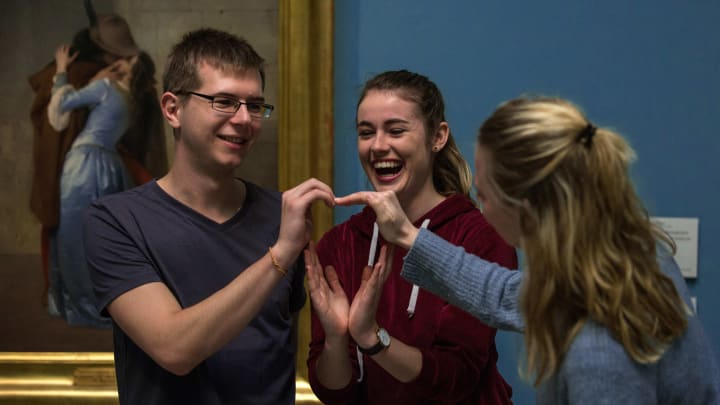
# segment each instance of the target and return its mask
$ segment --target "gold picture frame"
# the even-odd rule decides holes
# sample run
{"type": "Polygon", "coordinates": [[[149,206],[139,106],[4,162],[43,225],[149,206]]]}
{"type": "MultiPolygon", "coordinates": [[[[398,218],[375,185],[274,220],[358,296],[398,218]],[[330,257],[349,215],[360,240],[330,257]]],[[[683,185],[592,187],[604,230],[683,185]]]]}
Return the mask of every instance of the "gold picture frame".
{"type": "MultiPolygon", "coordinates": [[[[279,104],[280,118],[278,136],[278,183],[280,190],[286,190],[312,176],[332,185],[333,155],[333,0],[279,0],[279,67],[280,71],[279,104]]],[[[112,352],[5,352],[0,354],[0,404],[118,404],[112,352]]],[[[310,308],[307,304],[301,312],[298,342],[296,404],[320,404],[307,383],[306,355],[310,336],[310,308]]],[[[316,241],[332,224],[332,211],[320,203],[313,207],[314,235],[316,241]]]]}

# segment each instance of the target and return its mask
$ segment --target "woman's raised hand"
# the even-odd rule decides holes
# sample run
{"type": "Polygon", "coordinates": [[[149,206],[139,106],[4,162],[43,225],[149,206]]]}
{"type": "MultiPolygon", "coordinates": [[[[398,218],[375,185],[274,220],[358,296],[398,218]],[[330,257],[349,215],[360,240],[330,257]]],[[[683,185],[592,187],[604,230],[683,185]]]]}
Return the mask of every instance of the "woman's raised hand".
{"type": "Polygon", "coordinates": [[[70,55],[70,46],[63,44],[58,47],[55,52],[56,72],[59,73],[64,73],[67,71],[67,67],[76,59],[78,55],[77,51],[70,55]]]}
{"type": "Polygon", "coordinates": [[[377,217],[376,221],[380,232],[385,240],[391,243],[406,249],[410,248],[414,242],[419,231],[410,221],[401,206],[394,191],[385,191],[379,192],[365,191],[350,194],[343,197],[339,197],[335,199],[336,204],[344,206],[362,204],[370,206],[375,212],[377,217]]]}
{"type": "Polygon", "coordinates": [[[350,306],[348,321],[348,329],[355,342],[362,347],[369,348],[377,341],[377,337],[376,333],[378,326],[376,319],[377,310],[384,284],[392,270],[392,266],[394,247],[385,245],[382,246],[378,260],[374,267],[366,266],[363,272],[360,286],[350,306]]]}
{"type": "Polygon", "coordinates": [[[348,334],[348,320],[349,306],[348,299],[339,281],[337,274],[332,266],[327,266],[324,271],[317,255],[313,241],[311,241],[308,248],[304,252],[304,257],[308,280],[308,288],[314,311],[321,323],[327,339],[336,337],[340,338],[348,334]]]}

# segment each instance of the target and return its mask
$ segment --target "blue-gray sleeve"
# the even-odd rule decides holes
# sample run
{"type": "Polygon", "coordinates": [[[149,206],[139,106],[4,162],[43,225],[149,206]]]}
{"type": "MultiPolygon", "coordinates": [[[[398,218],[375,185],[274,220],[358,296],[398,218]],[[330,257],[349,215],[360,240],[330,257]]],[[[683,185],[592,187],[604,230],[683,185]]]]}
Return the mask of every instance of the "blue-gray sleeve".
{"type": "MultiPolygon", "coordinates": [[[[62,97],[58,106],[61,114],[78,108],[94,106],[102,101],[107,96],[109,88],[111,85],[108,79],[104,79],[94,81],[82,88],[78,90],[71,89],[63,93],[62,97]]],[[[54,83],[53,92],[58,90],[61,86],[57,86],[63,81],[59,80],[54,83]]]]}
{"type": "Polygon", "coordinates": [[[519,307],[519,298],[522,275],[521,271],[511,271],[497,264],[489,262],[467,252],[461,247],[455,246],[429,231],[422,228],[415,242],[405,257],[401,275],[409,281],[445,299],[450,303],[468,312],[490,326],[498,329],[520,331],[524,330],[524,324],[519,307]]]}

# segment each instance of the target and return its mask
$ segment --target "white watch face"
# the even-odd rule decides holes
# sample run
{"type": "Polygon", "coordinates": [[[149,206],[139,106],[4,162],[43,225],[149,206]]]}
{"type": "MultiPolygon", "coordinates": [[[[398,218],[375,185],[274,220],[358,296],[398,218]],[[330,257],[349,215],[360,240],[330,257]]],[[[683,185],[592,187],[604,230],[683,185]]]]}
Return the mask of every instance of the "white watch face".
{"type": "Polygon", "coordinates": [[[377,335],[382,345],[386,347],[390,345],[390,336],[388,332],[383,328],[380,328],[377,333],[377,335]]]}

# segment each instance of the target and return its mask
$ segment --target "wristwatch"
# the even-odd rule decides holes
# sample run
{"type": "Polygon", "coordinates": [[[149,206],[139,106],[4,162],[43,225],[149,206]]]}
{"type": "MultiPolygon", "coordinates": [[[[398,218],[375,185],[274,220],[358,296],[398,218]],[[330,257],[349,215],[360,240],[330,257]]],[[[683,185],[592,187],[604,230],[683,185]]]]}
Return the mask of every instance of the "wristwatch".
{"type": "Polygon", "coordinates": [[[376,334],[378,338],[378,342],[373,346],[369,348],[364,348],[358,345],[358,348],[361,353],[372,356],[380,352],[390,346],[391,338],[388,331],[381,327],[377,330],[376,334]]]}

